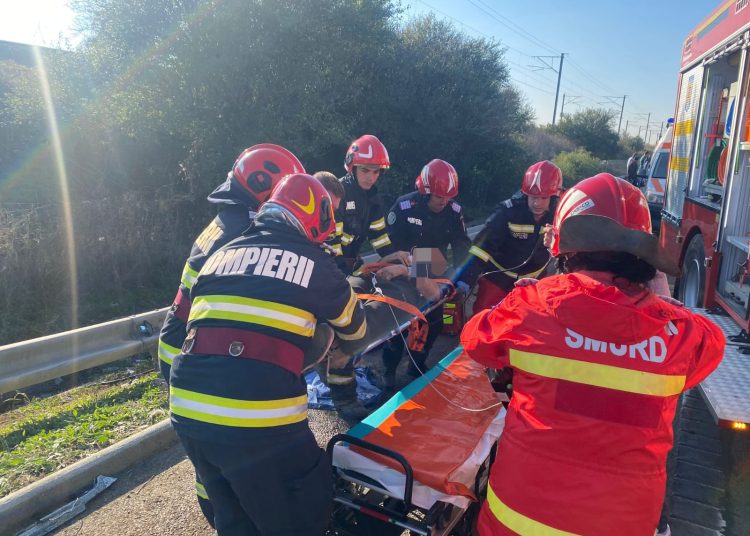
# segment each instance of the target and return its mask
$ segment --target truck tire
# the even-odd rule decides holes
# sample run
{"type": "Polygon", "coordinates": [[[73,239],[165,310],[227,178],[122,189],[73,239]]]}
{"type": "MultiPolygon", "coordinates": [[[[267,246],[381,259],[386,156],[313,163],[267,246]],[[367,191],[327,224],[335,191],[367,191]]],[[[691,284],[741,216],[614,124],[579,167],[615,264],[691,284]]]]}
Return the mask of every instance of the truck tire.
{"type": "Polygon", "coordinates": [[[705,284],[705,254],[702,235],[697,233],[691,240],[688,245],[685,255],[682,267],[682,273],[678,281],[677,288],[677,299],[684,303],[687,307],[699,307],[703,306],[703,299],[705,284]]]}

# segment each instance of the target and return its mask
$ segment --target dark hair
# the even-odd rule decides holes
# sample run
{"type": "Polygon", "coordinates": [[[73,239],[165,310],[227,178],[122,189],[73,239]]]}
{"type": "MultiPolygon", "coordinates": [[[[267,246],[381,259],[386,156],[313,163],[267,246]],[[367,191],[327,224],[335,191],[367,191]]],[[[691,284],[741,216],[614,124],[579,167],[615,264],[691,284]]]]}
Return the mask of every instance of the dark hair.
{"type": "Polygon", "coordinates": [[[313,175],[325,188],[329,193],[329,194],[337,197],[341,199],[345,196],[345,192],[343,186],[332,172],[324,171],[318,171],[313,175]]]}
{"type": "Polygon", "coordinates": [[[633,283],[645,283],[653,279],[656,274],[656,268],[647,262],[632,254],[624,252],[578,252],[560,256],[559,268],[562,273],[569,273],[582,270],[604,271],[614,274],[615,278],[623,278],[633,283]]]}

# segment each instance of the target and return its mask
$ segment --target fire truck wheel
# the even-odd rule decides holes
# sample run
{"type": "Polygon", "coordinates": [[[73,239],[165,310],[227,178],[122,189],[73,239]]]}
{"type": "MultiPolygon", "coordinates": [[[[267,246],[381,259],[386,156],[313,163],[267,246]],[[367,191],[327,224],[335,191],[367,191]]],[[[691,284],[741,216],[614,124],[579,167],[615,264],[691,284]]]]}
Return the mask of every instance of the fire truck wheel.
{"type": "Polygon", "coordinates": [[[699,307],[703,305],[703,297],[705,285],[705,254],[702,235],[697,234],[690,241],[686,251],[682,267],[682,274],[678,281],[678,288],[677,298],[689,307],[699,307]]]}

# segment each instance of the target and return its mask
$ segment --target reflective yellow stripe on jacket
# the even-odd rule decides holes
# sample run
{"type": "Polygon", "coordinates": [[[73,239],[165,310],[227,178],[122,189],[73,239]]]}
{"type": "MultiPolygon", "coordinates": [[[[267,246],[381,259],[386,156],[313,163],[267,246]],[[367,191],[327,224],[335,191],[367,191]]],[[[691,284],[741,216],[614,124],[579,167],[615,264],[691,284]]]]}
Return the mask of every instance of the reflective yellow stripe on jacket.
{"type": "Polygon", "coordinates": [[[266,326],[308,337],[312,337],[316,324],[316,317],[311,313],[292,306],[261,300],[236,296],[220,295],[198,296],[192,304],[189,321],[204,319],[213,319],[226,320],[266,326]]]}
{"type": "Polygon", "coordinates": [[[307,419],[307,394],[296,397],[276,400],[254,401],[227,398],[190,391],[170,386],[170,411],[177,415],[199,421],[213,424],[248,428],[281,426],[296,423],[307,419]]]}
{"type": "Polygon", "coordinates": [[[354,236],[344,232],[342,232],[341,235],[341,243],[346,246],[351,244],[354,240],[354,236]]]}
{"type": "Polygon", "coordinates": [[[378,237],[370,240],[371,245],[376,249],[392,244],[388,234],[384,233],[378,237]]]}
{"type": "Polygon", "coordinates": [[[472,254],[485,262],[489,262],[499,270],[511,277],[517,278],[524,277],[535,277],[542,273],[545,267],[543,267],[535,271],[523,274],[521,274],[508,270],[501,265],[490,255],[485,251],[477,246],[473,245],[469,250],[469,253],[472,254]]]}
{"type": "Polygon", "coordinates": [[[518,534],[541,536],[576,536],[576,534],[554,528],[528,517],[512,509],[503,503],[496,495],[490,485],[487,486],[487,503],[491,512],[500,523],[518,534]]]}
{"type": "Polygon", "coordinates": [[[158,345],[158,356],[160,360],[171,366],[174,358],[180,353],[181,353],[181,349],[177,348],[166,343],[160,339],[158,345]]]}
{"type": "Polygon", "coordinates": [[[190,290],[194,284],[198,276],[198,271],[192,269],[187,261],[184,266],[181,278],[181,282],[183,286],[190,290]]]}
{"type": "Polygon", "coordinates": [[[535,225],[531,224],[514,224],[509,222],[508,227],[511,232],[520,233],[533,234],[535,225]]]}
{"type": "Polygon", "coordinates": [[[553,379],[559,379],[593,386],[646,395],[666,397],[681,394],[686,380],[685,376],[658,374],[622,368],[614,366],[540,354],[525,352],[510,348],[510,362],[511,366],[532,374],[553,379]]]}
{"type": "Polygon", "coordinates": [[[381,217],[381,218],[372,222],[369,227],[370,230],[376,231],[385,229],[385,221],[383,217],[381,217]]]}
{"type": "Polygon", "coordinates": [[[350,296],[348,301],[344,309],[338,318],[332,319],[329,320],[331,324],[337,327],[344,327],[348,326],[351,322],[353,313],[357,304],[357,297],[353,290],[350,289],[350,296]]]}

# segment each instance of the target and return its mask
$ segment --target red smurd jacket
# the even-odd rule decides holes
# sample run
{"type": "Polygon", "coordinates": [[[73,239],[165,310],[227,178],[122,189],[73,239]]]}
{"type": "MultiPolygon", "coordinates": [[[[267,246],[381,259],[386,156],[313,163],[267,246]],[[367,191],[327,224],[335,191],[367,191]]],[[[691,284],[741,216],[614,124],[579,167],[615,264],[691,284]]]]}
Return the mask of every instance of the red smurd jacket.
{"type": "Polygon", "coordinates": [[[667,454],[673,444],[672,423],[679,394],[699,383],[717,367],[724,353],[724,335],[716,325],[682,307],[668,304],[650,292],[636,299],[582,274],[566,274],[543,279],[535,285],[514,289],[499,305],[476,315],[465,327],[460,340],[471,358],[491,368],[510,366],[514,369],[514,392],[490,478],[487,497],[477,525],[481,535],[529,534],[548,535],[593,534],[654,535],[665,492],[667,454]]]}

